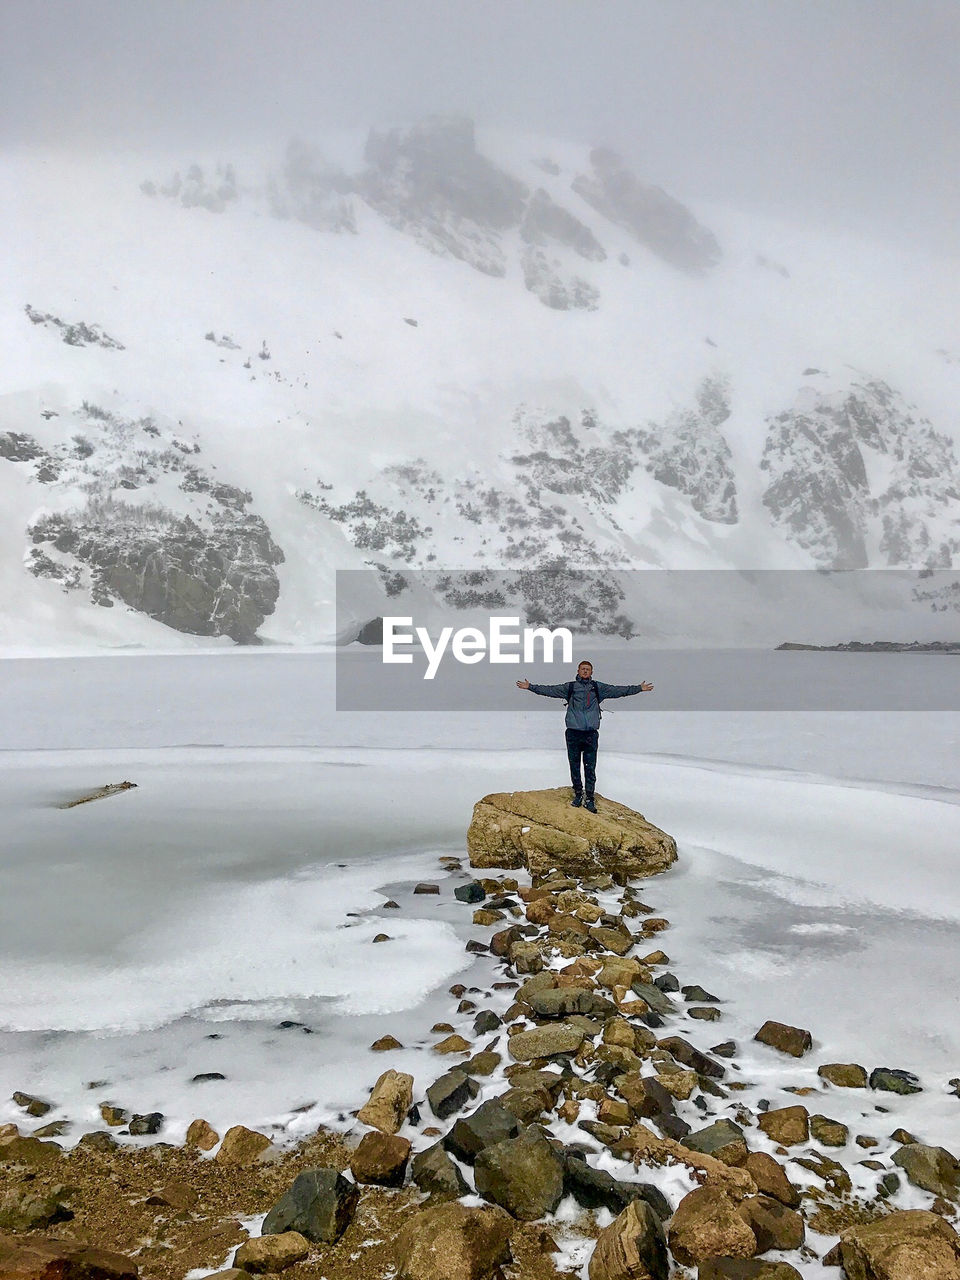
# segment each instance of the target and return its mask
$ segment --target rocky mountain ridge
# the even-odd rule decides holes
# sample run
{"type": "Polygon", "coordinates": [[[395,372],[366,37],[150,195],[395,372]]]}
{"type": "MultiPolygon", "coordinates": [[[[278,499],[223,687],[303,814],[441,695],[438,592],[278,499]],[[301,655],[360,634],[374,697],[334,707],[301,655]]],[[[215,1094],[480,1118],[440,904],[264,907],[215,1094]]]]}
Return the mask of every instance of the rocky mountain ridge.
{"type": "MultiPolygon", "coordinates": [[[[408,128],[371,131],[352,163],[295,142],[272,173],[253,182],[239,163],[191,164],[168,180],[95,189],[85,213],[100,239],[86,262],[58,221],[47,233],[45,263],[24,266],[21,297],[6,316],[14,359],[0,403],[0,485],[6,498],[0,578],[6,597],[46,635],[62,589],[64,614],[95,636],[111,603],[188,636],[228,636],[241,643],[332,636],[329,605],[335,569],[371,567],[391,598],[413,570],[444,569],[439,605],[497,604],[496,571],[523,570],[524,588],[507,602],[538,621],[569,617],[597,632],[638,635],[642,622],[616,574],[648,567],[952,569],[960,553],[960,467],[948,393],[958,374],[933,320],[924,335],[934,392],[872,340],[870,297],[854,337],[821,337],[823,293],[800,241],[778,243],[728,220],[715,232],[609,150],[497,143],[464,119],[430,119],[408,128]],[[204,466],[179,451],[184,436],[203,450],[204,466]],[[147,505],[130,492],[150,485],[147,505]]],[[[960,592],[937,588],[929,613],[955,612],[960,592]]],[[[35,214],[63,206],[23,197],[35,214]]],[[[905,324],[902,341],[920,351],[920,338],[905,324]]],[[[120,640],[118,609],[107,630],[120,640]]]]}

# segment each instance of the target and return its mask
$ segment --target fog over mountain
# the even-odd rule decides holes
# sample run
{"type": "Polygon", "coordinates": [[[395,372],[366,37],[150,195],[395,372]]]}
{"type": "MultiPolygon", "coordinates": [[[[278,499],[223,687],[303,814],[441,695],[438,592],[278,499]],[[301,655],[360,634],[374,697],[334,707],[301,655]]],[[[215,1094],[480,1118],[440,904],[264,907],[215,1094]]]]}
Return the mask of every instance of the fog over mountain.
{"type": "MultiPolygon", "coordinates": [[[[960,27],[954,6],[847,3],[523,5],[123,4],[6,5],[3,14],[3,236],[9,245],[0,328],[10,357],[0,392],[0,631],[6,644],[185,643],[196,637],[295,643],[332,637],[335,569],[371,567],[389,596],[419,570],[710,568],[954,569],[960,556],[960,351],[956,339],[956,93],[949,73],[960,27]]],[[[618,586],[589,615],[597,630],[635,634],[639,606],[618,586]]]]}

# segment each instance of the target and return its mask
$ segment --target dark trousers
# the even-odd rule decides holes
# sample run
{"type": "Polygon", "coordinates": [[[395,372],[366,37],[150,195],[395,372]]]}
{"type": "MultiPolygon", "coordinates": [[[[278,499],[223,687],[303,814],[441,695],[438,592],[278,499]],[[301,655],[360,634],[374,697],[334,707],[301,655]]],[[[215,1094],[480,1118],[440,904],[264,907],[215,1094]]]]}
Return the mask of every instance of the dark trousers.
{"type": "Polygon", "coordinates": [[[585,788],[587,796],[593,796],[595,789],[599,731],[595,729],[580,730],[567,727],[565,731],[568,758],[570,766],[571,778],[574,792],[579,795],[585,788]],[[583,783],[581,779],[581,755],[583,762],[583,783]]]}

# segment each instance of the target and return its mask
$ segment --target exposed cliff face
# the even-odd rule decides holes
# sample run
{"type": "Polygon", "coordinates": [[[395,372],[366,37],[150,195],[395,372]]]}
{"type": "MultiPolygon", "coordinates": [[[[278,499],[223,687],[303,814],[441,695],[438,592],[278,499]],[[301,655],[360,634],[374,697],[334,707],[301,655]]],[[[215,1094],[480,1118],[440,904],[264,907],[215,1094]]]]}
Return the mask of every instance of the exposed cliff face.
{"type": "MultiPolygon", "coordinates": [[[[597,281],[576,270],[574,255],[589,263],[603,263],[608,255],[596,231],[541,186],[530,187],[513,174],[495,164],[478,149],[473,122],[466,117],[430,117],[409,128],[370,132],[364,151],[365,168],[352,173],[328,162],[319,150],[295,139],[289,144],[282,167],[262,187],[240,183],[233,165],[218,164],[211,173],[195,163],[165,181],[148,180],[140,184],[145,195],[165,197],[186,206],[220,214],[237,201],[252,200],[278,217],[295,219],[320,231],[356,233],[358,200],[431,253],[461,261],[489,276],[506,277],[518,267],[526,289],[553,310],[597,310],[602,292],[597,281]]],[[[597,150],[591,153],[592,174],[575,178],[571,188],[604,218],[623,227],[665,261],[686,271],[704,272],[721,258],[716,240],[679,201],[639,179],[613,151],[597,150]]],[[[551,178],[561,176],[561,167],[549,159],[532,163],[551,178]]]]}
{"type": "Polygon", "coordinates": [[[914,413],[901,396],[881,379],[853,383],[847,390],[825,395],[809,387],[799,394],[795,407],[770,419],[760,468],[770,476],[762,499],[775,523],[822,566],[837,568],[866,568],[878,554],[888,564],[948,568],[960,550],[960,467],[952,441],[914,413]]]}
{"type": "Polygon", "coordinates": [[[733,525],[738,519],[736,484],[730,448],[720,428],[730,415],[729,384],[725,376],[715,375],[704,379],[696,391],[696,409],[676,411],[663,422],[637,431],[637,441],[647,455],[646,469],[660,482],[681,491],[689,497],[694,508],[704,519],[733,525]]]}
{"type": "Polygon", "coordinates": [[[500,240],[500,232],[519,226],[529,191],[523,183],[502,171],[477,151],[472,121],[463,118],[432,119],[406,130],[396,129],[386,133],[371,132],[364,153],[369,168],[356,179],[357,191],[390,224],[412,236],[429,251],[458,258],[488,275],[505,276],[508,262],[500,240]]]}
{"type": "Polygon", "coordinates": [[[642,182],[617,153],[606,149],[595,149],[590,156],[592,173],[576,177],[572,185],[573,190],[595,209],[611,221],[628,229],[638,241],[667,262],[686,271],[701,274],[718,264],[722,255],[716,237],[698,222],[687,208],[660,188],[642,182]]]}
{"type": "Polygon", "coordinates": [[[200,448],[161,430],[149,419],[128,422],[87,404],[76,419],[85,429],[66,444],[47,450],[29,435],[9,433],[0,436],[0,457],[31,467],[36,480],[75,500],[68,508],[40,514],[25,530],[30,542],[23,561],[33,575],[57,580],[66,591],[86,591],[93,602],[111,608],[117,600],[175,629],[197,635],[230,637],[238,643],[259,643],[256,631],[275,607],[280,590],[275,568],[284,558],[262,517],[248,510],[252,494],[211,479],[192,459],[200,448]],[[154,486],[163,490],[162,501],[134,499],[127,494],[154,486]]]}

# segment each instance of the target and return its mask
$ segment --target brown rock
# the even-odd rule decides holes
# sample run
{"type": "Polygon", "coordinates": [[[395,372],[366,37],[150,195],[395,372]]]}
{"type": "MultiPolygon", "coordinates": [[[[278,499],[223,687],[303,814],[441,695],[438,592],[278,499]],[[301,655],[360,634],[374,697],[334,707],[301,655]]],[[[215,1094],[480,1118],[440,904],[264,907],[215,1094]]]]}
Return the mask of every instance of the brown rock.
{"type": "Polygon", "coordinates": [[[607,928],[601,925],[594,925],[589,928],[589,936],[604,949],[619,956],[624,956],[633,946],[634,940],[632,936],[615,929],[607,928]]]}
{"type": "Polygon", "coordinates": [[[473,1048],[472,1043],[458,1034],[447,1036],[447,1037],[433,1046],[433,1051],[440,1054],[445,1054],[469,1052],[473,1048]]]}
{"type": "Polygon", "coordinates": [[[504,912],[495,909],[483,908],[478,908],[473,912],[472,921],[474,925],[483,926],[490,926],[506,918],[504,912]]]}
{"type": "Polygon", "coordinates": [[[781,1250],[799,1249],[803,1242],[805,1232],[803,1219],[797,1211],[787,1207],[778,1200],[762,1195],[745,1198],[738,1207],[738,1212],[753,1232],[757,1243],[756,1252],[761,1253],[774,1249],[781,1250]]]}
{"type": "Polygon", "coordinates": [[[307,1257],[310,1251],[310,1242],[297,1231],[290,1231],[253,1238],[246,1241],[236,1250],[235,1262],[243,1271],[257,1273],[272,1273],[281,1271],[307,1257]]]}
{"type": "Polygon", "coordinates": [[[570,790],[565,787],[539,791],[489,794],[476,803],[466,840],[472,866],[526,867],[536,875],[558,866],[571,874],[588,875],[606,869],[630,876],[648,876],[664,870],[676,859],[676,842],[636,812],[616,802],[598,796],[599,813],[594,814],[569,806],[570,790]]]}
{"type": "Polygon", "coordinates": [[[544,1058],[563,1053],[575,1053],[580,1047],[585,1037],[584,1031],[565,1022],[557,1022],[514,1034],[508,1039],[508,1049],[511,1056],[517,1061],[529,1061],[536,1058],[544,1058]]]}
{"type": "Polygon", "coordinates": [[[0,1235],[0,1279],[5,1280],[137,1280],[138,1266],[123,1255],[76,1243],[35,1235],[25,1238],[20,1236],[0,1235]]]}
{"type": "Polygon", "coordinates": [[[627,1126],[631,1123],[632,1117],[631,1109],[627,1103],[618,1099],[606,1097],[600,1103],[597,1114],[600,1121],[615,1126],[627,1126]]]}
{"type": "Polygon", "coordinates": [[[11,1136],[0,1141],[0,1164],[8,1163],[25,1165],[29,1168],[45,1168],[57,1162],[62,1154],[62,1148],[54,1141],[43,1141],[34,1137],[11,1136]]]}
{"type": "Polygon", "coordinates": [[[370,1046],[371,1050],[379,1052],[394,1050],[403,1048],[403,1046],[396,1038],[391,1035],[387,1035],[377,1040],[370,1046]]]}
{"type": "Polygon", "coordinates": [[[833,1147],[844,1147],[849,1139],[849,1130],[845,1124],[820,1114],[810,1116],[809,1126],[813,1138],[822,1145],[833,1147]]]}
{"type": "Polygon", "coordinates": [[[556,913],[557,909],[553,901],[548,897],[543,897],[528,903],[525,912],[526,918],[532,923],[538,925],[548,924],[550,920],[556,913]]]}
{"type": "Polygon", "coordinates": [[[220,1140],[220,1136],[205,1119],[197,1118],[189,1126],[186,1133],[185,1141],[187,1146],[194,1146],[201,1150],[206,1151],[212,1150],[220,1140]]]}
{"type": "Polygon", "coordinates": [[[478,1053],[462,1064],[462,1069],[471,1075],[490,1076],[500,1064],[502,1057],[498,1052],[491,1050],[485,1050],[478,1053]]]}
{"type": "Polygon", "coordinates": [[[743,1259],[718,1258],[703,1261],[698,1268],[698,1280],[803,1280],[801,1273],[788,1263],[756,1259],[743,1259]]]}
{"type": "Polygon", "coordinates": [[[100,1105],[100,1114],[105,1124],[111,1127],[120,1127],[128,1123],[130,1119],[130,1113],[124,1109],[110,1104],[105,1103],[100,1105]]]}
{"type": "Polygon", "coordinates": [[[271,1141],[266,1135],[249,1129],[240,1124],[227,1130],[215,1159],[222,1164],[244,1166],[254,1164],[271,1145],[271,1141]]]}
{"type": "Polygon", "coordinates": [[[187,1183],[179,1180],[172,1180],[164,1185],[145,1199],[147,1204],[165,1206],[181,1211],[186,1211],[194,1207],[199,1199],[199,1193],[187,1183]]]}
{"type": "Polygon", "coordinates": [[[509,1238],[512,1221],[507,1213],[495,1206],[468,1208],[457,1202],[422,1209],[408,1220],[398,1236],[397,1247],[398,1280],[489,1280],[498,1266],[511,1261],[509,1238]]]}
{"type": "Polygon", "coordinates": [[[774,1021],[768,1020],[755,1035],[755,1040],[795,1057],[802,1057],[812,1046],[812,1038],[809,1031],[794,1027],[774,1021]]]}
{"type": "Polygon", "coordinates": [[[801,1105],[771,1110],[761,1114],[758,1119],[758,1127],[775,1142],[788,1147],[806,1142],[809,1138],[809,1116],[805,1107],[801,1105]]]}
{"type": "Polygon", "coordinates": [[[631,1202],[610,1225],[600,1232],[588,1269],[589,1280],[666,1280],[670,1270],[665,1235],[659,1219],[645,1199],[638,1199],[631,1202]]]}
{"type": "Polygon", "coordinates": [[[350,1168],[356,1182],[394,1187],[402,1186],[411,1150],[411,1142],[397,1135],[373,1131],[365,1134],[352,1154],[350,1168]]]}
{"type": "Polygon", "coordinates": [[[688,1149],[675,1140],[658,1136],[642,1124],[636,1124],[619,1140],[614,1149],[615,1155],[632,1159],[635,1164],[641,1165],[647,1163],[660,1164],[674,1162],[685,1166],[693,1171],[698,1181],[723,1190],[737,1201],[748,1195],[757,1194],[757,1185],[747,1169],[727,1166],[713,1156],[688,1149]]]}
{"type": "Polygon", "coordinates": [[[762,1194],[773,1198],[790,1208],[797,1208],[801,1202],[798,1190],[789,1180],[783,1167],[773,1156],[763,1152],[749,1152],[744,1166],[756,1182],[758,1189],[762,1194]]]}
{"type": "Polygon", "coordinates": [[[389,1068],[378,1078],[367,1102],[360,1108],[357,1117],[361,1122],[388,1134],[395,1134],[404,1123],[407,1113],[412,1105],[413,1085],[413,1076],[389,1068]]]}
{"type": "Polygon", "coordinates": [[[868,1074],[862,1066],[855,1064],[832,1063],[821,1065],[818,1069],[818,1075],[837,1087],[852,1088],[867,1088],[868,1074]]]}
{"type": "Polygon", "coordinates": [[[923,1210],[910,1210],[891,1214],[876,1221],[851,1227],[841,1233],[840,1252],[844,1270],[849,1280],[960,1280],[960,1239],[953,1227],[936,1214],[923,1210]]]}
{"type": "Polygon", "coordinates": [[[709,1258],[723,1257],[750,1258],[757,1252],[757,1243],[752,1229],[738,1213],[737,1204],[729,1195],[715,1187],[704,1186],[691,1191],[680,1201],[672,1220],[669,1232],[669,1244],[676,1260],[686,1265],[692,1265],[709,1258]]]}

